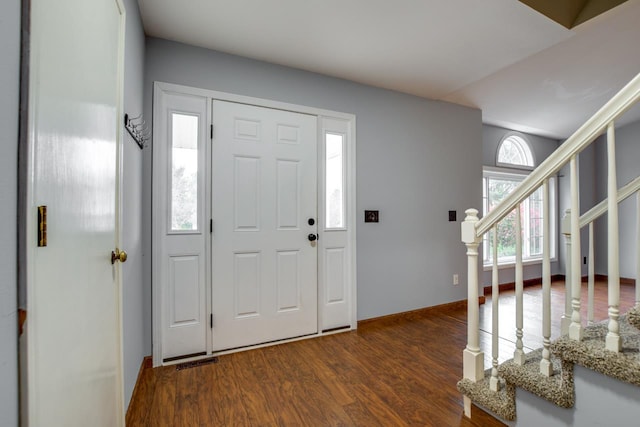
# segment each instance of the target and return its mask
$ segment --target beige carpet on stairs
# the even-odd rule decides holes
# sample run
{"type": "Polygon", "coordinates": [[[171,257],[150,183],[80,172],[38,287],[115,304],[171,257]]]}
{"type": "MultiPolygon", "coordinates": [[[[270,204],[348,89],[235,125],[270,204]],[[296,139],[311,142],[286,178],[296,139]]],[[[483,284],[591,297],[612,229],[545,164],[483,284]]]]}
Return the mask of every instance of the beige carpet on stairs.
{"type": "Polygon", "coordinates": [[[501,382],[501,389],[496,393],[489,389],[490,368],[485,371],[485,379],[476,383],[466,379],[458,381],[458,390],[476,404],[489,410],[506,420],[516,420],[515,388],[520,387],[561,407],[572,408],[575,400],[573,366],[577,364],[625,382],[640,386],[640,310],[637,306],[627,314],[620,317],[620,333],[622,340],[622,351],[617,353],[605,349],[605,338],[608,331],[607,321],[585,327],[583,341],[571,340],[564,336],[555,341],[551,346],[554,375],[549,378],[539,373],[539,362],[541,358],[542,349],[528,353],[525,364],[521,366],[514,364],[512,359],[501,364],[498,370],[501,382]]]}

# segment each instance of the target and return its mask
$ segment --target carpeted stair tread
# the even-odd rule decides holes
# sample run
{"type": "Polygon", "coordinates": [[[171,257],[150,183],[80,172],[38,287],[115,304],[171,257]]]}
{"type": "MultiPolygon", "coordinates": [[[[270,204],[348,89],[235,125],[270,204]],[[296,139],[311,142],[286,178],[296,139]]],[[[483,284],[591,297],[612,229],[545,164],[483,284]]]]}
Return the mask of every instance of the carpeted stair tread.
{"type": "Polygon", "coordinates": [[[485,376],[484,380],[476,382],[466,379],[460,380],[457,384],[458,390],[464,395],[470,398],[472,402],[491,411],[503,419],[511,421],[515,420],[516,415],[515,404],[515,386],[505,383],[505,379],[500,379],[500,386],[497,392],[490,390],[489,384],[491,369],[485,370],[485,376]]]}
{"type": "Polygon", "coordinates": [[[563,336],[552,344],[552,352],[558,357],[570,362],[575,363],[619,380],[640,386],[640,331],[632,326],[628,320],[628,316],[620,316],[620,335],[622,339],[622,350],[618,352],[613,352],[605,349],[605,340],[608,330],[607,321],[585,328],[583,341],[575,341],[563,336]]]}
{"type": "Polygon", "coordinates": [[[630,324],[635,327],[635,328],[640,330],[640,305],[637,305],[637,306],[631,309],[627,314],[627,319],[629,323],[630,324]]]}
{"type": "Polygon", "coordinates": [[[499,376],[503,378],[509,383],[528,391],[557,405],[564,408],[572,408],[575,400],[574,395],[573,363],[567,362],[552,356],[551,360],[553,367],[553,375],[548,377],[540,373],[539,363],[542,358],[542,349],[538,349],[527,354],[525,362],[522,366],[513,363],[513,359],[507,361],[499,366],[499,376]]]}
{"type": "Polygon", "coordinates": [[[553,375],[549,378],[539,372],[539,362],[541,358],[542,348],[527,354],[525,364],[521,366],[514,364],[512,359],[501,364],[498,369],[501,387],[498,392],[490,391],[489,382],[491,369],[486,369],[484,380],[476,382],[466,379],[460,380],[457,385],[459,391],[478,405],[488,409],[506,420],[516,420],[515,386],[520,387],[561,407],[568,408],[573,407],[575,399],[573,367],[575,363],[619,380],[640,386],[640,307],[636,307],[620,318],[620,335],[622,339],[622,350],[618,353],[605,350],[605,340],[608,330],[607,320],[584,328],[584,337],[582,341],[575,341],[563,336],[551,344],[553,375]]]}

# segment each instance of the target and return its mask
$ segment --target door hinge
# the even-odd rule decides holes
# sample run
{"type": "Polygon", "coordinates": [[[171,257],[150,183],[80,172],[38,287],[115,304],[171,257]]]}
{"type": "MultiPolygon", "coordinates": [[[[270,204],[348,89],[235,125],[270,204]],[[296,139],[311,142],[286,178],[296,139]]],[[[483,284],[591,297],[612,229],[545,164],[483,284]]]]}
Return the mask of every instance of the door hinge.
{"type": "Polygon", "coordinates": [[[213,315],[211,312],[210,317],[210,328],[213,329],[213,315]]]}
{"type": "Polygon", "coordinates": [[[47,247],[47,206],[38,206],[38,212],[37,214],[38,218],[37,241],[37,247],[47,247]]]}
{"type": "Polygon", "coordinates": [[[210,219],[210,233],[213,233],[213,219],[210,219]]]}
{"type": "Polygon", "coordinates": [[[213,139],[213,130],[214,128],[212,123],[210,126],[210,139],[213,139]]]}

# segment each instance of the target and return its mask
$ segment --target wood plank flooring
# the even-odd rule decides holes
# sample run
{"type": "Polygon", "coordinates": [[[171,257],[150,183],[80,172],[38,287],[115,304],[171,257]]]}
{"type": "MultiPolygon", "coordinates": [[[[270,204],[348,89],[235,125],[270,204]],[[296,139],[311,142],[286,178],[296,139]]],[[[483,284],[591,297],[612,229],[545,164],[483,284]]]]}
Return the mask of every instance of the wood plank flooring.
{"type": "Polygon", "coordinates": [[[434,312],[381,319],[363,324],[355,331],[221,356],[219,362],[178,371],[173,366],[144,370],[129,409],[127,420],[128,426],[418,426],[503,426],[501,422],[474,407],[472,421],[463,416],[462,397],[455,387],[462,374],[462,350],[466,344],[466,310],[458,309],[451,312],[434,312]]]}
{"type": "MultiPolygon", "coordinates": [[[[221,356],[218,363],[205,365],[179,371],[173,366],[144,370],[130,405],[127,421],[128,426],[436,426],[500,426],[505,425],[475,407],[471,421],[463,416],[462,397],[456,389],[456,382],[462,377],[462,351],[466,344],[466,308],[449,308],[386,318],[364,323],[355,331],[221,356]]],[[[540,347],[541,286],[526,287],[525,306],[525,346],[530,349],[540,347]]],[[[512,357],[515,338],[513,317],[515,301],[512,290],[501,293],[500,310],[501,361],[512,357]]],[[[491,298],[481,308],[481,343],[485,356],[485,366],[490,367],[491,346],[491,298]]],[[[552,287],[553,337],[559,336],[559,319],[564,309],[563,282],[555,282],[552,287]]],[[[596,287],[596,320],[607,318],[606,285],[600,281],[596,287]]],[[[633,305],[634,286],[621,285],[622,314],[633,305]]],[[[583,301],[583,319],[586,324],[586,301],[583,301]]]]}

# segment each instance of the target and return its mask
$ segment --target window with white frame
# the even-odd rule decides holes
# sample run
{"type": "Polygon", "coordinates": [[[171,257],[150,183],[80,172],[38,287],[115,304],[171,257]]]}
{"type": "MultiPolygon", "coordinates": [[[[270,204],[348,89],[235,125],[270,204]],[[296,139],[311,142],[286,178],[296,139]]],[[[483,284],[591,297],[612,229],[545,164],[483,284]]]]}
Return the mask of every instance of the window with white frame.
{"type": "MultiPolygon", "coordinates": [[[[533,157],[530,147],[524,139],[518,136],[509,136],[502,141],[498,149],[497,158],[497,163],[502,166],[510,166],[510,169],[484,167],[483,172],[483,214],[485,215],[509,195],[527,176],[528,172],[511,168],[533,168],[534,164],[533,157]]],[[[528,198],[520,204],[520,210],[522,226],[523,262],[534,262],[542,259],[542,253],[543,231],[542,227],[543,213],[543,191],[541,187],[528,198]]],[[[515,263],[515,251],[516,231],[515,222],[516,216],[514,210],[500,222],[497,229],[498,237],[498,263],[503,266],[515,263]]],[[[556,212],[555,202],[556,198],[556,180],[552,177],[549,181],[550,216],[551,258],[555,258],[556,212]]],[[[484,264],[490,266],[493,262],[492,237],[493,230],[486,234],[483,243],[484,264]]]]}

